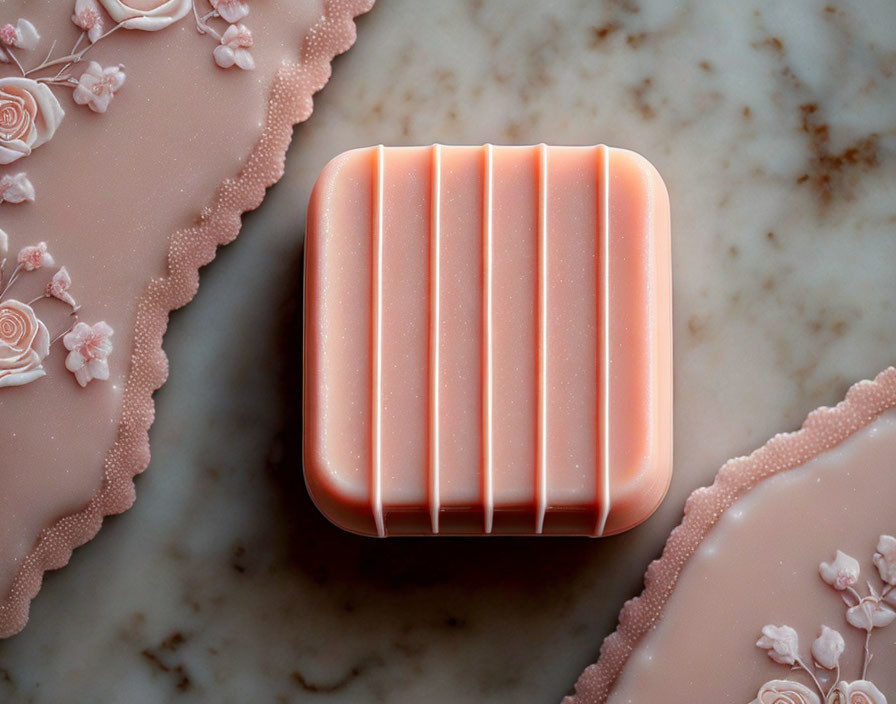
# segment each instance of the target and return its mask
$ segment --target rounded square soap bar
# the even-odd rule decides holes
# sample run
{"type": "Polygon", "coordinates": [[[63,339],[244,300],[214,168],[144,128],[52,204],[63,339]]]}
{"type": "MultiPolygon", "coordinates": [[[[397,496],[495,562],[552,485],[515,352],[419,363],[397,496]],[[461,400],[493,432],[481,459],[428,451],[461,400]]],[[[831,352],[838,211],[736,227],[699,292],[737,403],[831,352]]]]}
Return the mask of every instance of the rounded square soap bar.
{"type": "Polygon", "coordinates": [[[319,177],[309,204],[305,252],[304,469],[308,490],[320,510],[337,525],[354,532],[376,536],[411,534],[550,534],[599,536],[621,532],[645,520],[661,502],[670,480],[672,433],[670,218],[667,191],[654,166],[634,152],[602,146],[433,146],[425,147],[372,147],[345,152],[329,163],[319,177]]]}

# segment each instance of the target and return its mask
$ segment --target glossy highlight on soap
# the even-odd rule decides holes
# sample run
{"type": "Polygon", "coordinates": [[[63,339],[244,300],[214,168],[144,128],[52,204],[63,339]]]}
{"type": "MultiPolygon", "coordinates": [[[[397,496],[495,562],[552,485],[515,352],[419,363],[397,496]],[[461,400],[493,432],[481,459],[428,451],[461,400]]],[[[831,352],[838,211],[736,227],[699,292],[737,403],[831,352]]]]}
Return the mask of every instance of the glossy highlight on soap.
{"type": "Polygon", "coordinates": [[[324,168],[311,197],[306,238],[304,451],[306,483],[316,504],[334,523],[354,532],[379,536],[409,534],[521,534],[607,535],[625,530],[647,518],[665,494],[671,469],[671,295],[669,202],[661,177],[646,160],[633,152],[602,146],[433,146],[423,147],[372,147],[343,153],[324,168]]]}

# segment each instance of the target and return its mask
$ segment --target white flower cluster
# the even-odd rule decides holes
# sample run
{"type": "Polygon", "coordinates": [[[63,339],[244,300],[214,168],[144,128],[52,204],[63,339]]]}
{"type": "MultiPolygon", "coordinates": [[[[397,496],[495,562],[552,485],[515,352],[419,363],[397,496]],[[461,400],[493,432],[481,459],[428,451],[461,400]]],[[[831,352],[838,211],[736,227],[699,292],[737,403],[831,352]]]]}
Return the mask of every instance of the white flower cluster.
{"type": "Polygon", "coordinates": [[[801,658],[798,632],[790,626],[766,625],[756,645],[765,650],[773,661],[802,671],[810,678],[817,692],[801,683],[788,680],[772,680],[761,687],[753,704],[887,704],[886,696],[867,677],[871,657],[870,641],[873,630],[889,626],[896,618],[896,572],[896,537],[881,534],[872,561],[884,585],[879,590],[867,581],[868,594],[862,595],[857,588],[861,571],[859,561],[842,551],[837,551],[834,560],[819,564],[819,573],[823,581],[841,593],[847,608],[845,617],[848,624],[866,632],[864,656],[860,679],[848,682],[840,678],[840,660],[846,646],[843,636],[833,628],[822,626],[820,634],[811,645],[811,667],[801,658]],[[815,669],[837,671],[828,688],[823,687],[815,669]]]}

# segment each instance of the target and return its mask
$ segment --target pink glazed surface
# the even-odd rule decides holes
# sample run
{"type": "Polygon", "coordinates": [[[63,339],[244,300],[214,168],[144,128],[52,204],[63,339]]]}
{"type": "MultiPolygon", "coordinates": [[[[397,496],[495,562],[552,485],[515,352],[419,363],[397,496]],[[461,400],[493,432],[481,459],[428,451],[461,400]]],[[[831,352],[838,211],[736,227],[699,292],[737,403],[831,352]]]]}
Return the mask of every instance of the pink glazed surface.
{"type": "Polygon", "coordinates": [[[671,464],[671,306],[669,204],[665,187],[653,166],[633,152],[605,147],[370,147],[342,154],[325,167],[310,200],[306,245],[305,470],[310,492],[321,509],[340,526],[364,534],[497,533],[611,534],[641,522],[655,509],[668,487],[671,464]]]}
{"type": "MultiPolygon", "coordinates": [[[[843,680],[860,680],[865,631],[847,624],[841,595],[821,580],[818,568],[840,549],[859,560],[862,572],[858,587],[863,593],[865,581],[880,582],[871,558],[881,534],[896,535],[896,465],[896,369],[889,368],[874,381],[856,384],[838,407],[818,409],[809,416],[799,432],[777,436],[748,457],[732,460],[723,467],[712,486],[696,491],[688,501],[684,521],[670,536],[661,558],[648,568],[644,593],[624,606],[617,631],[605,640],[598,663],[584,671],[568,704],[707,701],[740,704],[753,701],[764,682],[787,678],[811,687],[805,674],[773,662],[755,645],[765,624],[790,625],[800,633],[802,657],[810,663],[809,647],[823,624],[842,633],[846,648],[840,662],[843,680]]],[[[896,695],[896,641],[892,627],[873,630],[871,641],[873,656],[866,677],[892,701],[896,695]]],[[[831,686],[833,673],[819,673],[823,686],[831,686]]]]}
{"type": "MultiPolygon", "coordinates": [[[[26,170],[37,191],[35,203],[0,205],[0,216],[13,253],[21,246],[46,240],[58,264],[65,264],[84,313],[107,321],[115,330],[109,380],[80,388],[64,367],[65,353],[57,349],[45,360],[46,377],[24,386],[0,389],[0,637],[19,631],[27,620],[28,603],[38,590],[44,570],[65,565],[73,548],[94,536],[104,515],[124,511],[134,500],[133,476],[145,468],[149,459],[147,431],[153,418],[152,392],[164,382],[168,370],[161,343],[169,311],[188,302],[198,287],[198,268],[213,259],[216,247],[237,236],[241,213],[258,206],[266,189],[280,177],[293,125],[311,114],[311,95],[327,81],[331,57],[351,46],[356,32],[351,18],[372,6],[372,0],[274,0],[254,4],[246,21],[253,30],[255,71],[221,70],[210,57],[214,43],[198,35],[190,17],[160,32],[119,31],[99,45],[88,58],[126,64],[127,80],[103,116],[71,102],[71,92],[58,92],[66,115],[55,137],[25,158],[0,169],[0,177],[26,170]]],[[[63,47],[73,44],[78,32],[71,21],[73,3],[56,0],[8,0],[0,6],[0,22],[30,19],[44,38],[34,55],[45,55],[53,38],[63,47]]],[[[16,75],[12,64],[0,64],[0,76],[16,75]]],[[[29,51],[18,55],[31,62],[29,51]]]]}

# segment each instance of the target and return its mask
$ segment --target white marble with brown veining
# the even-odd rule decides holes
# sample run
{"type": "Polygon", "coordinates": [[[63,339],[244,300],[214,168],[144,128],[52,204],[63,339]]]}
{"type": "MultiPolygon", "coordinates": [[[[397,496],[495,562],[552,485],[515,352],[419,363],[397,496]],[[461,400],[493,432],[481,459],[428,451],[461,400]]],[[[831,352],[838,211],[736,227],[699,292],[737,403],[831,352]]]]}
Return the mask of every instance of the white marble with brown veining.
{"type": "Polygon", "coordinates": [[[48,576],[25,632],[0,644],[0,701],[6,702],[489,702],[556,702],[596,653],[624,600],[639,590],[642,572],[678,519],[687,493],[710,480],[723,460],[756,447],[776,431],[793,429],[812,407],[837,401],[849,385],[896,361],[896,7],[891,0],[709,3],[648,0],[525,2],[518,0],[384,0],[359,22],[359,43],[334,64],[334,78],[317,100],[314,117],[298,129],[284,179],[204,275],[198,298],[173,318],[166,340],[171,377],[158,396],[151,468],[137,482],[138,504],[75,554],[69,567],[48,576]],[[672,492],[655,517],[629,534],[602,541],[580,539],[368,540],[340,533],[314,511],[302,485],[299,451],[300,292],[303,218],[310,187],[322,164],[346,148],[372,144],[434,143],[607,143],[639,150],[654,162],[667,180],[673,207],[676,362],[676,461],[672,492]]]}

